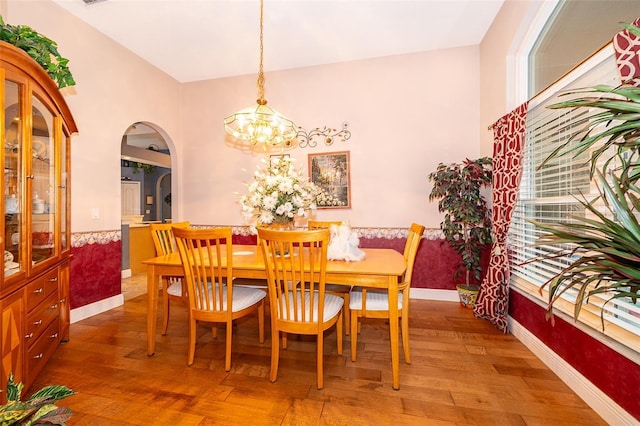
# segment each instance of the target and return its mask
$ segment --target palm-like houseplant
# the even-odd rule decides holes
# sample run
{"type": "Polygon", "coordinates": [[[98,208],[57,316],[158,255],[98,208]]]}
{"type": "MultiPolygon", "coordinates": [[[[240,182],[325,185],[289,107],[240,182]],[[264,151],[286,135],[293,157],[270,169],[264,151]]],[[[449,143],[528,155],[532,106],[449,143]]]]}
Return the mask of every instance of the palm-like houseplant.
{"type": "MultiPolygon", "coordinates": [[[[640,88],[624,84],[618,87],[600,86],[565,93],[577,98],[554,104],[549,108],[584,108],[589,109],[584,128],[550,154],[540,167],[553,158],[565,156],[577,156],[585,152],[590,152],[591,177],[597,182],[598,194],[591,200],[580,194],[578,200],[585,210],[585,216],[572,216],[561,223],[547,224],[529,220],[546,233],[537,240],[538,245],[552,245],[553,250],[528,262],[570,255],[571,263],[545,284],[549,289],[547,317],[552,319],[553,305],[563,294],[571,289],[578,290],[573,315],[577,319],[584,303],[588,303],[590,297],[596,295],[604,297],[605,304],[615,299],[622,299],[635,304],[640,296],[640,189],[637,184],[640,179],[640,88]]],[[[626,26],[639,36],[640,28],[626,26]]],[[[604,309],[600,309],[601,318],[604,329],[604,309]]]]}
{"type": "Polygon", "coordinates": [[[429,174],[429,178],[434,184],[428,200],[439,199],[438,206],[439,211],[446,214],[440,225],[446,240],[461,257],[461,262],[454,275],[454,280],[458,280],[463,273],[465,277],[464,283],[458,284],[457,288],[461,296],[461,303],[465,306],[472,306],[479,287],[472,283],[471,277],[476,282],[480,280],[482,271],[481,256],[483,248],[492,242],[490,209],[481,193],[481,189],[491,184],[492,178],[492,159],[487,156],[476,160],[468,160],[459,164],[446,164],[440,163],[435,171],[429,174]]]}

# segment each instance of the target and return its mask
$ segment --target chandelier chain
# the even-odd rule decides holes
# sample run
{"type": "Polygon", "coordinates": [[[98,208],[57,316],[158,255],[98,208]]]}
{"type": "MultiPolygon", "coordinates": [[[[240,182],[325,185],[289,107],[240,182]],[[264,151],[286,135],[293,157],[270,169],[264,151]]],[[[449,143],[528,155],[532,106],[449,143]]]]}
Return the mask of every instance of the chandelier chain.
{"type": "Polygon", "coordinates": [[[230,115],[224,119],[225,132],[239,142],[238,146],[243,147],[243,141],[248,142],[253,146],[259,144],[266,150],[270,147],[283,144],[283,146],[290,147],[297,133],[294,123],[289,119],[281,115],[267,104],[265,97],[265,80],[263,60],[264,56],[264,41],[263,36],[264,14],[264,0],[260,0],[260,57],[257,84],[259,95],[256,106],[249,107],[230,115]]]}
{"type": "Polygon", "coordinates": [[[259,97],[258,104],[262,105],[266,104],[264,97],[264,82],[265,82],[263,66],[263,54],[264,56],[263,47],[263,0],[260,0],[260,38],[259,36],[260,44],[260,53],[259,70],[257,82],[257,86],[259,91],[259,97]]]}

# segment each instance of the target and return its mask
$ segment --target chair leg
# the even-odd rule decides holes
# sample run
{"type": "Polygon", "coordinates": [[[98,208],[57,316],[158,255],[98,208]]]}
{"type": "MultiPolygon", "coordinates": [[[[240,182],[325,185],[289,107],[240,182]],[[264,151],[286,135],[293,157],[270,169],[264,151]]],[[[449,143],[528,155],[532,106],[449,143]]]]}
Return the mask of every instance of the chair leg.
{"type": "Polygon", "coordinates": [[[264,299],[259,306],[258,309],[259,334],[259,339],[260,343],[264,343],[265,339],[264,326],[264,316],[265,312],[264,299]]]}
{"type": "Polygon", "coordinates": [[[277,375],[279,359],[279,342],[280,342],[278,329],[274,326],[272,326],[271,335],[272,344],[271,359],[270,375],[269,379],[273,384],[277,379],[277,375]]]}
{"type": "Polygon", "coordinates": [[[350,307],[349,309],[350,301],[350,297],[349,292],[348,292],[344,294],[344,304],[343,308],[344,314],[345,332],[346,336],[350,334],[350,307]]]}
{"type": "Polygon", "coordinates": [[[163,321],[162,334],[163,336],[167,334],[169,319],[169,306],[170,308],[168,293],[167,294],[168,287],[168,283],[166,279],[163,279],[163,317],[163,321]]]}
{"type": "Polygon", "coordinates": [[[409,323],[408,325],[409,320],[408,315],[402,315],[401,320],[401,326],[402,340],[405,362],[405,363],[411,364],[411,358],[409,344],[409,323]]]}
{"type": "Polygon", "coordinates": [[[226,321],[226,334],[225,338],[226,342],[225,353],[225,371],[230,371],[231,367],[231,356],[233,327],[233,321],[226,321]]]}
{"type": "Polygon", "coordinates": [[[189,340],[188,361],[187,365],[191,366],[193,364],[195,355],[196,336],[197,324],[196,320],[190,317],[189,328],[189,340]]]}
{"type": "Polygon", "coordinates": [[[287,349],[288,343],[288,339],[287,334],[286,332],[282,332],[282,339],[283,349],[287,349]]]}
{"type": "Polygon", "coordinates": [[[358,325],[359,322],[358,319],[357,311],[353,310],[351,312],[351,320],[350,318],[351,326],[351,332],[350,336],[351,342],[351,358],[352,362],[356,362],[356,349],[357,345],[358,325]]]}
{"type": "Polygon", "coordinates": [[[317,389],[319,390],[323,388],[323,333],[324,332],[320,331],[317,336],[317,389]]]}
{"type": "Polygon", "coordinates": [[[337,351],[339,355],[342,355],[343,351],[343,313],[341,310],[337,321],[337,351]]]}

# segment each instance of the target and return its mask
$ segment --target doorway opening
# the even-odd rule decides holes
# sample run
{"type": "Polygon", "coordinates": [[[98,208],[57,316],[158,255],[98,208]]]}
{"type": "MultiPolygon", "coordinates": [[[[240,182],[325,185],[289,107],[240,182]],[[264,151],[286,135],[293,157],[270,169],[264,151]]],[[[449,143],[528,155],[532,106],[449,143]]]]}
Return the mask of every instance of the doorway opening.
{"type": "Polygon", "coordinates": [[[167,142],[160,132],[150,124],[137,122],[129,126],[122,137],[121,156],[122,207],[121,211],[123,222],[135,223],[142,222],[168,222],[172,220],[171,197],[171,155],[167,142]],[[139,192],[132,195],[131,191],[139,188],[139,192]]]}

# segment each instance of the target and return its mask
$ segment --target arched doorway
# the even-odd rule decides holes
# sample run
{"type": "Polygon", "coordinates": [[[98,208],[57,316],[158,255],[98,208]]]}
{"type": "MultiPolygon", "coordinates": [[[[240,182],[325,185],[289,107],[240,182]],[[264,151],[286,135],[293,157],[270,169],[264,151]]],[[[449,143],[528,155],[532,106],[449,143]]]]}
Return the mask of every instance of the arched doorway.
{"type": "Polygon", "coordinates": [[[171,186],[172,166],[170,149],[173,145],[164,131],[152,123],[135,122],[126,129],[122,137],[121,146],[121,214],[122,218],[121,239],[122,274],[121,289],[126,300],[146,292],[146,266],[141,262],[156,255],[149,228],[145,223],[154,222],[167,222],[172,220],[171,186]]]}
{"type": "Polygon", "coordinates": [[[123,221],[146,222],[163,222],[170,221],[172,217],[171,200],[171,154],[166,140],[153,124],[137,122],[129,126],[122,137],[121,154],[122,215],[123,221]]]}

